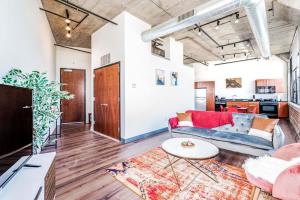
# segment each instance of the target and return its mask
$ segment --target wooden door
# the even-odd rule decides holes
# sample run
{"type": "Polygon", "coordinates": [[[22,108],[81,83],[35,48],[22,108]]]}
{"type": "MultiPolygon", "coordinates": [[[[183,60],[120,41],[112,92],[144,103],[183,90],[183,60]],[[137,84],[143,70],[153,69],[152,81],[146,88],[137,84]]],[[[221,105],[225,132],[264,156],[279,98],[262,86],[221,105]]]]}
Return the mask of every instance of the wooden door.
{"type": "Polygon", "coordinates": [[[60,82],[66,84],[61,87],[61,90],[71,92],[69,93],[74,94],[74,98],[70,100],[62,100],[61,102],[62,120],[63,123],[80,122],[85,122],[85,70],[79,69],[60,69],[60,82]]]}
{"type": "Polygon", "coordinates": [[[94,126],[94,130],[101,133],[116,139],[120,139],[120,100],[119,102],[120,96],[120,79],[119,70],[120,66],[119,63],[116,63],[100,68],[94,70],[95,75],[94,80],[94,98],[95,96],[94,105],[94,118],[95,122],[94,126]]]}
{"type": "Polygon", "coordinates": [[[215,82],[213,81],[203,81],[201,82],[195,82],[195,89],[202,89],[200,88],[206,89],[206,110],[209,111],[215,111],[215,82]]]}

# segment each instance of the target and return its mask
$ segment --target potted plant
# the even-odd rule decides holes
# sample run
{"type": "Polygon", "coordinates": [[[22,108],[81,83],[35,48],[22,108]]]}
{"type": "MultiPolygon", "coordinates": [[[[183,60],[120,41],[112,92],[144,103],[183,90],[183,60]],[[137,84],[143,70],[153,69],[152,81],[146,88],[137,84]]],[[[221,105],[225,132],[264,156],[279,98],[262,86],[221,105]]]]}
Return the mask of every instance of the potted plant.
{"type": "Polygon", "coordinates": [[[61,113],[59,107],[61,99],[70,99],[75,96],[66,91],[60,91],[60,86],[63,84],[50,81],[47,79],[46,73],[42,73],[37,71],[33,71],[30,73],[24,73],[19,69],[11,69],[2,79],[4,84],[32,89],[33,91],[33,141],[33,153],[39,153],[41,149],[47,134],[48,129],[61,113]]]}

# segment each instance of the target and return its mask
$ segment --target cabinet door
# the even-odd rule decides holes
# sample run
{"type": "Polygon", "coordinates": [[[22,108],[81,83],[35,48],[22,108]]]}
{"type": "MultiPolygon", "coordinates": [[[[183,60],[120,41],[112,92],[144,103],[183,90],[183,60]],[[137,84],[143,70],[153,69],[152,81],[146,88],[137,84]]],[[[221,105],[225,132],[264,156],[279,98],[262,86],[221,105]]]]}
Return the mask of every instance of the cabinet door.
{"type": "Polygon", "coordinates": [[[258,79],[257,81],[256,79],[256,86],[265,86],[263,84],[263,80],[262,79],[258,79]]]}
{"type": "Polygon", "coordinates": [[[256,112],[254,113],[259,114],[259,102],[249,102],[248,112],[251,113],[252,113],[255,108],[256,112]]]}
{"type": "Polygon", "coordinates": [[[276,93],[285,93],[286,92],[285,85],[283,79],[276,79],[276,86],[275,84],[276,89],[276,93]]]}
{"type": "Polygon", "coordinates": [[[279,102],[278,107],[278,117],[281,118],[287,118],[289,115],[289,111],[288,102],[279,102]]]}

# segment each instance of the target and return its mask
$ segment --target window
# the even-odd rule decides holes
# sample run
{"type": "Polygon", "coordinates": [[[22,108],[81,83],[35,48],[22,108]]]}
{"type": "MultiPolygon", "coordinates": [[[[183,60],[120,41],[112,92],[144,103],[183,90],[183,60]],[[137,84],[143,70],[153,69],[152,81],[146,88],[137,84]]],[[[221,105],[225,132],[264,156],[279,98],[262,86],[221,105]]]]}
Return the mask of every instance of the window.
{"type": "Polygon", "coordinates": [[[290,86],[291,98],[291,102],[298,104],[300,103],[300,87],[299,66],[293,66],[292,58],[290,58],[290,86]]]}

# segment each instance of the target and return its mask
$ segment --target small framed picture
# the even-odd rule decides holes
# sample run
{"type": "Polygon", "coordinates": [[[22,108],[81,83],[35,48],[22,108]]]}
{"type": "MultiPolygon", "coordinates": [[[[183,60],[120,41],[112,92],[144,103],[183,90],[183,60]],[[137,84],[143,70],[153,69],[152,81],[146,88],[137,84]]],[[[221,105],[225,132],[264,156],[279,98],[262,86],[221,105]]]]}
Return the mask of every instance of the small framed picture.
{"type": "Polygon", "coordinates": [[[165,71],[164,70],[156,69],[156,85],[165,85],[165,71]]]}
{"type": "Polygon", "coordinates": [[[171,72],[170,77],[171,86],[177,86],[178,84],[178,72],[171,72]]]}

